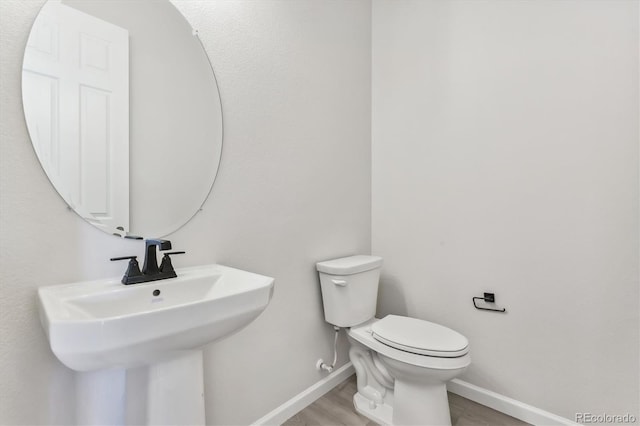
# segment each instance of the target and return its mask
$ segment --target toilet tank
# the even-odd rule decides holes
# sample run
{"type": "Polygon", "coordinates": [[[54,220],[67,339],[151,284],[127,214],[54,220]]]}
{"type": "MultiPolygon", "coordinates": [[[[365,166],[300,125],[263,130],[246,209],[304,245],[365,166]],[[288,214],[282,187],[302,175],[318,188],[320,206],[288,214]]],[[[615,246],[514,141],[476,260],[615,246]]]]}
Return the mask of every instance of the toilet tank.
{"type": "Polygon", "coordinates": [[[317,263],[316,267],[319,272],[325,317],[325,321],[338,327],[351,327],[362,323],[374,317],[376,310],[379,279],[381,267],[383,262],[381,257],[375,256],[357,255],[317,263]]]}

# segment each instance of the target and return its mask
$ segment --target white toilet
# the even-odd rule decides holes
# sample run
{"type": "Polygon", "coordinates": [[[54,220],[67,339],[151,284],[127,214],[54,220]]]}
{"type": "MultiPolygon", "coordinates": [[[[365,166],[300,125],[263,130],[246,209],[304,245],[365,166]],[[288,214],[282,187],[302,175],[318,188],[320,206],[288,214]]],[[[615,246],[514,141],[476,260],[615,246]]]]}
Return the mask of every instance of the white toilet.
{"type": "Polygon", "coordinates": [[[446,386],[446,382],[459,375],[470,363],[468,340],[462,335],[446,327],[426,321],[402,316],[389,315],[381,319],[375,318],[380,270],[382,265],[382,257],[358,255],[316,263],[321,283],[325,320],[332,325],[348,328],[347,333],[351,345],[349,355],[356,371],[358,392],[354,395],[354,404],[357,411],[379,424],[394,425],[451,425],[446,386]]]}

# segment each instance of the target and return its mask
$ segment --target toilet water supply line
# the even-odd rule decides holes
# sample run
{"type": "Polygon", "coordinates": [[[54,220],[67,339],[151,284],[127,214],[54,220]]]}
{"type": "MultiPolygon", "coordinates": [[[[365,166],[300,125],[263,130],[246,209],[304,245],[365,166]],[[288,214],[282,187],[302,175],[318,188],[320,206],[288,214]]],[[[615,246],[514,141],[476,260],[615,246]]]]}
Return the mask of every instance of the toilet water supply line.
{"type": "Polygon", "coordinates": [[[334,338],[334,355],[333,362],[329,365],[324,363],[323,359],[319,359],[316,364],[316,370],[322,370],[326,371],[330,373],[332,372],[336,364],[337,360],[337,349],[338,335],[341,327],[334,326],[335,335],[334,338]]]}

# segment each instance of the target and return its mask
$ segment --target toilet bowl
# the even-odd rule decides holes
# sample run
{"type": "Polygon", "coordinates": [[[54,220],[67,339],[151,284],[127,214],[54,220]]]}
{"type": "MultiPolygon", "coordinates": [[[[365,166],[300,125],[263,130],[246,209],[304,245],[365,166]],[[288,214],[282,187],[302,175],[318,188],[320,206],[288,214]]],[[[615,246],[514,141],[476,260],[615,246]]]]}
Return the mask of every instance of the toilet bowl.
{"type": "Polygon", "coordinates": [[[392,315],[379,319],[374,317],[377,298],[378,282],[382,259],[376,256],[351,256],[316,264],[320,277],[326,322],[339,327],[346,327],[350,344],[349,357],[356,371],[357,391],[353,398],[356,411],[378,423],[389,425],[451,425],[446,388],[446,382],[461,374],[470,364],[468,340],[461,334],[444,326],[414,318],[392,315]]]}
{"type": "MultiPolygon", "coordinates": [[[[356,371],[358,392],[354,396],[354,406],[358,412],[378,423],[392,425],[451,425],[446,386],[446,382],[456,377],[470,365],[467,340],[461,334],[442,326],[417,319],[390,315],[382,319],[375,318],[362,325],[350,328],[347,333],[351,345],[349,356],[356,371]],[[425,334],[421,336],[425,341],[432,337],[433,344],[421,344],[412,348],[418,351],[435,353],[436,349],[441,356],[425,355],[401,349],[382,342],[380,336],[375,333],[376,325],[384,325],[393,322],[395,326],[405,325],[418,326],[415,330],[426,331],[419,325],[424,325],[427,331],[433,328],[437,332],[436,336],[425,334]],[[446,337],[451,337],[449,351],[444,351],[443,342],[447,342],[446,337]]],[[[407,343],[406,335],[385,334],[383,338],[389,342],[389,338],[407,343]]]]}

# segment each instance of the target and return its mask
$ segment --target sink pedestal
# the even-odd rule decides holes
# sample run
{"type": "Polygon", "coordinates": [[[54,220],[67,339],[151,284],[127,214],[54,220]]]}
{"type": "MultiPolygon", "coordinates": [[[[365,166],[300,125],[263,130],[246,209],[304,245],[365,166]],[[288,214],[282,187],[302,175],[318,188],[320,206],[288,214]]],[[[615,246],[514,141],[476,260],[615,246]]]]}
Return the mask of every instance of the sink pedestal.
{"type": "Polygon", "coordinates": [[[198,426],[205,425],[205,414],[203,368],[203,358],[201,349],[177,352],[173,358],[163,360],[147,367],[140,367],[128,370],[120,369],[101,370],[90,372],[80,372],[76,377],[76,423],[80,425],[111,425],[115,426],[130,425],[189,425],[198,426]]]}
{"type": "Polygon", "coordinates": [[[165,424],[172,425],[205,425],[205,413],[202,351],[198,350],[183,351],[178,357],[149,366],[147,390],[147,425],[153,425],[165,424]]]}
{"type": "Polygon", "coordinates": [[[76,424],[81,425],[123,425],[125,421],[125,405],[126,375],[124,369],[111,369],[86,372],[77,372],[76,377],[76,424]]]}

